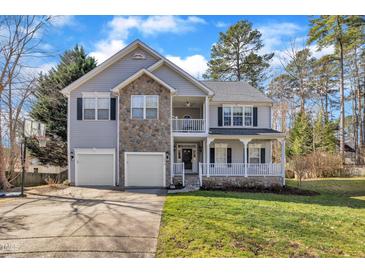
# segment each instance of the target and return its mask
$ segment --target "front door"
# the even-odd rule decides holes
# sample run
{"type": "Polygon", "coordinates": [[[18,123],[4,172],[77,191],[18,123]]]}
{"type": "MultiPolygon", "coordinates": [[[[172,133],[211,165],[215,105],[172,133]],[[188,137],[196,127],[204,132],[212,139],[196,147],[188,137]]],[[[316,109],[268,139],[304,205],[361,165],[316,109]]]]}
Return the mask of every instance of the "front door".
{"type": "Polygon", "coordinates": [[[184,163],[185,169],[186,170],[192,170],[192,149],[182,149],[182,162],[184,163]]]}

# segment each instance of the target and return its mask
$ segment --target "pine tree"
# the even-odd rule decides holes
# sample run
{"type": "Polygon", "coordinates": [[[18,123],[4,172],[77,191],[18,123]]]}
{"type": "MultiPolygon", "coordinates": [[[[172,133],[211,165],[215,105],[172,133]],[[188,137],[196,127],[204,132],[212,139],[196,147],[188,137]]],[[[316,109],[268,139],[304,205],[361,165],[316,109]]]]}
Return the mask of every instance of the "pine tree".
{"type": "Polygon", "coordinates": [[[299,112],[296,117],[294,123],[293,127],[290,132],[289,141],[288,152],[289,156],[305,155],[311,152],[313,148],[312,129],[308,116],[303,112],[299,112]]]}
{"type": "Polygon", "coordinates": [[[336,140],[334,132],[334,125],[326,119],[324,119],[322,112],[323,111],[320,111],[314,124],[313,129],[313,149],[316,150],[320,150],[328,152],[334,152],[336,148],[336,140]]]}
{"type": "Polygon", "coordinates": [[[60,62],[56,67],[51,69],[47,74],[39,76],[36,94],[37,100],[33,106],[30,115],[35,120],[43,122],[46,126],[47,144],[45,148],[39,148],[37,140],[30,140],[28,147],[32,155],[38,158],[42,163],[63,166],[67,166],[67,99],[59,91],[91,70],[96,67],[96,62],[94,58],[87,55],[81,46],[76,45],[72,50],[65,51],[60,58],[60,62]]]}
{"type": "Polygon", "coordinates": [[[311,21],[311,28],[309,32],[309,36],[308,43],[317,42],[320,50],[324,47],[334,46],[335,47],[339,62],[339,82],[340,104],[340,128],[339,132],[340,144],[340,151],[342,159],[344,159],[344,147],[345,141],[344,137],[345,117],[345,105],[344,76],[344,55],[346,47],[354,41],[358,37],[354,35],[354,33],[358,26],[364,24],[364,18],[361,16],[355,16],[326,15],[313,18],[311,21]]]}
{"type": "Polygon", "coordinates": [[[208,63],[208,69],[204,77],[209,79],[235,81],[246,81],[253,86],[258,88],[262,88],[262,83],[266,78],[265,71],[269,66],[269,62],[272,58],[274,53],[259,55],[258,51],[263,48],[262,35],[258,30],[252,28],[252,24],[246,20],[241,20],[229,28],[225,33],[221,32],[219,35],[219,41],[211,48],[211,59],[208,63]]]}

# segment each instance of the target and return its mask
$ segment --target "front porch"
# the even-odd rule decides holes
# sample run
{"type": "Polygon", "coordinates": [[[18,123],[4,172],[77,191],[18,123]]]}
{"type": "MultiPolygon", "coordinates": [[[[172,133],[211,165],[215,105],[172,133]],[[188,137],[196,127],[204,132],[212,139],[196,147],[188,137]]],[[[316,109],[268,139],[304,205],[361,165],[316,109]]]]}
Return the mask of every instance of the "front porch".
{"type": "Polygon", "coordinates": [[[174,177],[180,176],[184,186],[184,176],[191,173],[196,174],[199,181],[200,186],[202,186],[203,178],[218,177],[222,178],[227,177],[243,178],[254,177],[261,181],[263,177],[280,177],[283,186],[285,184],[284,180],[285,172],[285,141],[282,134],[278,136],[273,135],[257,136],[210,136],[206,138],[196,139],[186,138],[181,140],[176,138],[174,141],[174,163],[172,167],[172,173],[174,177]],[[272,142],[279,141],[281,145],[281,162],[273,162],[272,151],[272,142]]]}

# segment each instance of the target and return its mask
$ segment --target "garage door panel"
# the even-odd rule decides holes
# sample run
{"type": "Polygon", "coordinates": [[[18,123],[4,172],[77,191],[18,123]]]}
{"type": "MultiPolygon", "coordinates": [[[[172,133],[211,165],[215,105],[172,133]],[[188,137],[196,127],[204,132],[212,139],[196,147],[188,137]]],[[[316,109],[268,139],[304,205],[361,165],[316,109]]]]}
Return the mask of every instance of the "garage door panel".
{"type": "Polygon", "coordinates": [[[79,154],[77,157],[77,182],[76,182],[78,186],[110,186],[114,185],[114,158],[112,154],[79,154]]]}
{"type": "Polygon", "coordinates": [[[164,161],[164,154],[126,154],[126,174],[127,176],[126,181],[126,185],[132,187],[165,187],[164,178],[164,168],[165,170],[164,161]]]}

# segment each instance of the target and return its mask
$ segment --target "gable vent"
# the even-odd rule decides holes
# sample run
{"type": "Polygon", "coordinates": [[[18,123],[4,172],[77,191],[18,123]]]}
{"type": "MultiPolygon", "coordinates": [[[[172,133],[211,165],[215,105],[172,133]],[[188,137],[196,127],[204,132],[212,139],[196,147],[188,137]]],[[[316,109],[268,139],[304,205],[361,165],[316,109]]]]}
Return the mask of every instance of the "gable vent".
{"type": "Polygon", "coordinates": [[[138,52],[140,53],[134,53],[132,57],[132,59],[138,60],[142,60],[146,59],[146,57],[144,53],[138,52]]]}

